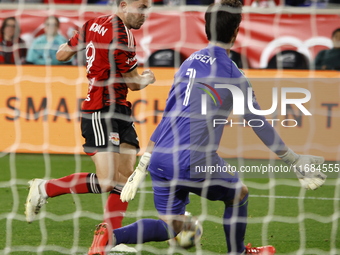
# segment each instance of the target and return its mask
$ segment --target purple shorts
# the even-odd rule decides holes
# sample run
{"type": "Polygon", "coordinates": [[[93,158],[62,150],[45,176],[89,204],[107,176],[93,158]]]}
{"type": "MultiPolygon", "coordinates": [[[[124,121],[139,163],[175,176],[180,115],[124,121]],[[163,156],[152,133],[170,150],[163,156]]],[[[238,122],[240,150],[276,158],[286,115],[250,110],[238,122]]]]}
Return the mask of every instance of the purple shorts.
{"type": "Polygon", "coordinates": [[[228,201],[233,200],[236,194],[240,192],[242,185],[238,178],[222,179],[214,179],[198,181],[196,179],[176,180],[170,180],[150,172],[151,174],[154,196],[154,205],[160,215],[177,215],[184,214],[186,205],[190,202],[189,197],[189,192],[190,192],[213,201],[219,200],[220,201],[228,201]]]}

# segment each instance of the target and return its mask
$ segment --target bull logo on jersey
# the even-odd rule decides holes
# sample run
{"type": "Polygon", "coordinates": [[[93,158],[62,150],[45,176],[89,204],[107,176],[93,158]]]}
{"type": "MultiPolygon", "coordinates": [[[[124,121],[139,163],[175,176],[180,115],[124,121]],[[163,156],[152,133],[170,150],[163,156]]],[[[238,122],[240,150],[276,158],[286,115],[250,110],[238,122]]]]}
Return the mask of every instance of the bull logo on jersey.
{"type": "Polygon", "coordinates": [[[118,133],[116,132],[110,132],[109,141],[111,141],[113,145],[119,145],[120,143],[120,138],[118,133]]]}

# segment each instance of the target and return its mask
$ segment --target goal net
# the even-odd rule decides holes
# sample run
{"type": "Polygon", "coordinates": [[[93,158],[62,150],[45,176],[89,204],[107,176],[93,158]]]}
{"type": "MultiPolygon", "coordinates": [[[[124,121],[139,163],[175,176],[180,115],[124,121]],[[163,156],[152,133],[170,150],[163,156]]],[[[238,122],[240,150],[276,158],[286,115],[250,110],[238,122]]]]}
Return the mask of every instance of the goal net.
{"type": "MultiPolygon", "coordinates": [[[[340,125],[340,72],[332,70],[317,70],[315,59],[320,51],[333,48],[332,33],[340,22],[339,9],[291,8],[279,6],[274,8],[253,8],[245,6],[243,10],[243,17],[238,36],[230,56],[248,78],[263,110],[276,108],[266,117],[288,146],[299,154],[324,156],[326,162],[319,167],[328,177],[324,186],[314,192],[302,189],[293,172],[268,149],[252,131],[252,123],[243,121],[235,113],[227,120],[220,120],[219,125],[224,125],[224,131],[218,153],[237,171],[249,190],[248,223],[244,244],[251,243],[255,246],[274,245],[278,254],[340,254],[340,232],[339,228],[340,206],[340,139],[338,133],[340,125]]],[[[0,226],[3,233],[0,237],[0,254],[85,254],[91,244],[95,225],[102,221],[107,194],[71,194],[50,199],[32,224],[25,223],[24,205],[27,194],[28,181],[34,178],[59,178],[77,172],[95,172],[95,167],[89,156],[84,155],[82,146],[83,140],[80,130],[80,107],[87,94],[88,85],[83,56],[77,56],[67,65],[44,65],[20,64],[20,56],[16,52],[13,64],[0,64],[0,138],[0,226]]],[[[151,8],[148,19],[140,30],[132,30],[137,43],[137,57],[140,69],[149,68],[155,73],[157,82],[140,91],[128,93],[128,99],[132,105],[132,114],[143,152],[151,135],[161,120],[173,78],[180,64],[194,52],[207,46],[207,42],[204,27],[204,14],[207,6],[170,5],[151,8]]],[[[59,33],[68,39],[90,18],[113,13],[112,5],[81,5],[28,4],[21,0],[19,4],[0,4],[0,25],[9,17],[15,17],[20,25],[20,36],[24,42],[14,45],[14,49],[31,46],[34,38],[42,34],[46,17],[53,15],[60,19],[59,33]]],[[[133,245],[139,254],[227,254],[226,242],[222,226],[223,204],[209,201],[194,195],[190,195],[191,202],[186,209],[202,223],[204,232],[199,245],[187,250],[170,246],[165,242],[155,242],[133,245]]],[[[147,217],[157,218],[157,212],[154,206],[151,180],[148,176],[134,200],[130,202],[123,223],[125,225],[147,217]]],[[[0,54],[8,49],[6,45],[0,45],[0,54]]]]}

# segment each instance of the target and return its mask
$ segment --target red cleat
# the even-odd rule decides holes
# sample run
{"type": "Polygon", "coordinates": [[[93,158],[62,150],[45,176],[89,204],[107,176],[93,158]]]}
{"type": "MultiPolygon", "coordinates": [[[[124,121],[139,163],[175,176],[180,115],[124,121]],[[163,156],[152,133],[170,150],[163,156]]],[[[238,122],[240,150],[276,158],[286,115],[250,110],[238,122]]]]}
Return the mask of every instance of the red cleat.
{"type": "Polygon", "coordinates": [[[276,251],[274,247],[270,245],[266,246],[256,247],[251,247],[251,246],[250,242],[246,247],[245,254],[249,254],[266,255],[274,255],[276,251]]]}
{"type": "Polygon", "coordinates": [[[102,223],[96,226],[96,230],[94,232],[94,236],[92,244],[90,248],[89,247],[88,255],[106,255],[106,249],[108,242],[108,238],[109,236],[107,223],[102,223]]]}

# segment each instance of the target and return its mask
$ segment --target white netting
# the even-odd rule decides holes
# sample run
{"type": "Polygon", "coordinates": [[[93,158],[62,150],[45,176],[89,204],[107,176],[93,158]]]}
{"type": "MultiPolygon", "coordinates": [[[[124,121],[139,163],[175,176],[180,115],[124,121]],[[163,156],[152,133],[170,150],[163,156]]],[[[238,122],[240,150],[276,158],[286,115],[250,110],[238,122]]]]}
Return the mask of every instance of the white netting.
{"type": "MultiPolygon", "coordinates": [[[[84,66],[60,66],[0,65],[0,117],[1,121],[0,192],[1,203],[0,224],[3,233],[0,237],[0,254],[85,254],[91,242],[94,225],[102,221],[107,194],[67,195],[51,199],[50,203],[44,206],[36,221],[31,224],[25,222],[24,207],[27,191],[27,181],[33,178],[56,178],[76,172],[94,172],[94,166],[89,157],[82,155],[79,115],[80,102],[86,95],[87,85],[84,66]],[[53,155],[65,153],[70,155],[53,155]]],[[[281,119],[274,125],[290,147],[299,153],[325,156],[327,161],[325,167],[339,168],[340,152],[338,130],[340,123],[339,100],[340,96],[339,73],[332,71],[323,72],[283,70],[283,63],[279,64],[278,71],[258,68],[266,68],[271,57],[283,50],[294,50],[306,56],[310,68],[314,69],[313,60],[320,50],[331,47],[331,33],[339,23],[339,9],[293,8],[245,8],[239,36],[234,48],[235,52],[241,54],[241,62],[244,68],[249,67],[255,69],[245,71],[252,83],[259,102],[263,109],[271,108],[271,87],[301,87],[309,90],[313,98],[305,105],[312,113],[311,117],[301,116],[296,108],[291,109],[286,117],[273,114],[272,119],[281,119]],[[282,119],[295,119],[302,125],[292,128],[283,128],[282,119]]],[[[227,160],[239,170],[244,166],[242,175],[250,191],[248,226],[245,240],[257,245],[275,244],[278,254],[339,254],[340,181],[338,172],[332,173],[325,186],[314,192],[301,190],[297,179],[272,178],[269,173],[261,173],[261,179],[252,179],[255,175],[249,175],[252,165],[264,170],[263,166],[281,166],[281,162],[246,128],[236,124],[236,128],[226,127],[220,150],[222,156],[228,158],[240,158],[227,160]]],[[[204,6],[179,6],[175,7],[154,7],[148,20],[141,30],[134,31],[137,43],[137,57],[140,64],[152,66],[150,55],[158,50],[168,50],[165,54],[153,57],[155,61],[163,60],[162,64],[175,66],[194,51],[203,48],[207,43],[204,31],[204,6]]],[[[20,24],[23,38],[29,47],[34,37],[41,34],[45,17],[53,14],[60,18],[62,34],[68,38],[88,19],[103,14],[110,13],[112,7],[81,5],[30,5],[22,3],[15,5],[0,4],[0,24],[6,17],[15,16],[20,24]]],[[[191,195],[192,202],[186,209],[202,221],[204,229],[201,246],[189,251],[170,248],[166,243],[152,243],[135,246],[145,254],[171,254],[175,252],[186,254],[217,254],[226,253],[225,239],[221,223],[223,207],[191,195]]],[[[140,92],[133,92],[129,95],[138,132],[143,149],[160,119],[175,70],[171,68],[149,67],[155,71],[157,83],[140,92]]],[[[147,217],[158,217],[152,202],[151,182],[148,178],[135,200],[131,202],[125,218],[125,224],[147,217]]],[[[72,62],[78,64],[83,60],[72,62]]]]}

